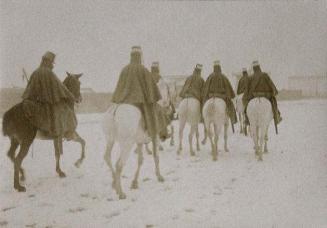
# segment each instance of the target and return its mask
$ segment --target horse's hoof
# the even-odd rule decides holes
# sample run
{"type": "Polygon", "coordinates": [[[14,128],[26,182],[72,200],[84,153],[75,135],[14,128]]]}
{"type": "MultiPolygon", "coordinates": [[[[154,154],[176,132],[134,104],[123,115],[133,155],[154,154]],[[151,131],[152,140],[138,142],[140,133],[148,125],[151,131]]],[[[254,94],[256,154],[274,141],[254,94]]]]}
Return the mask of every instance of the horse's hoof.
{"type": "Polygon", "coordinates": [[[20,185],[14,186],[14,188],[19,192],[26,192],[26,188],[20,185]]]}
{"type": "Polygon", "coordinates": [[[79,161],[76,161],[74,165],[75,165],[76,168],[80,168],[81,165],[81,161],[77,160],[79,161]]]}
{"type": "Polygon", "coordinates": [[[125,193],[121,193],[120,195],[119,193],[119,198],[120,200],[125,199],[126,199],[126,194],[125,193]]]}
{"type": "Polygon", "coordinates": [[[163,148],[160,144],[159,149],[159,151],[163,151],[163,148]]]}
{"type": "Polygon", "coordinates": [[[205,146],[206,141],[204,140],[201,142],[203,146],[204,144],[205,146]]]}
{"type": "Polygon", "coordinates": [[[133,181],[131,185],[131,189],[138,189],[138,182],[137,181],[133,181]]]}
{"type": "Polygon", "coordinates": [[[160,182],[164,182],[164,178],[160,175],[158,177],[158,181],[160,182]]]}
{"type": "Polygon", "coordinates": [[[65,178],[66,176],[67,175],[63,172],[61,171],[58,173],[60,178],[65,178]]]}

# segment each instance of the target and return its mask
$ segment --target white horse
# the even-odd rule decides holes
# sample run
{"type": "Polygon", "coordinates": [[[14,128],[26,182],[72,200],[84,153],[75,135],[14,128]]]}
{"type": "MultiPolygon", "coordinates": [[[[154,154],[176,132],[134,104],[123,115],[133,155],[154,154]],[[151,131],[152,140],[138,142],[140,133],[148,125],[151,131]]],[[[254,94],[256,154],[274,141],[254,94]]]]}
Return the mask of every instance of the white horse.
{"type": "MultiPolygon", "coordinates": [[[[103,129],[107,143],[104,158],[112,173],[113,182],[112,185],[121,199],[125,199],[126,196],[121,187],[121,176],[122,170],[128,159],[132,148],[135,144],[137,145],[138,159],[138,167],[136,171],[134,179],[131,186],[132,190],[138,188],[138,179],[140,168],[143,162],[142,147],[144,143],[149,142],[149,137],[146,136],[142,126],[142,116],[140,110],[135,106],[127,104],[119,104],[121,105],[114,104],[108,109],[104,115],[103,124],[103,129]],[[120,148],[120,152],[118,160],[116,161],[115,168],[112,166],[111,152],[115,142],[118,142],[120,148]]],[[[164,180],[160,173],[159,166],[159,158],[156,149],[156,140],[153,140],[153,153],[155,164],[155,169],[158,181],[163,182],[164,180]]]]}
{"type": "Polygon", "coordinates": [[[218,152],[218,141],[222,126],[224,125],[224,148],[227,153],[228,151],[227,142],[228,136],[227,132],[228,126],[228,116],[226,110],[226,104],[224,100],[220,98],[216,97],[215,97],[208,99],[205,103],[203,109],[203,115],[206,132],[206,135],[208,135],[211,143],[213,160],[215,161],[217,160],[218,152]],[[214,141],[213,138],[211,127],[212,123],[213,125],[215,134],[214,141]]]}
{"type": "Polygon", "coordinates": [[[249,119],[250,125],[250,131],[254,144],[255,154],[258,160],[262,162],[262,150],[264,145],[264,152],[267,153],[268,151],[267,147],[268,135],[268,129],[270,124],[273,119],[273,115],[272,108],[271,104],[269,100],[263,97],[256,97],[258,98],[251,99],[248,105],[247,110],[247,114],[249,119]]]}
{"type": "Polygon", "coordinates": [[[241,135],[243,132],[246,136],[247,133],[246,132],[246,125],[244,123],[245,120],[244,107],[242,99],[243,97],[243,93],[239,95],[236,98],[236,111],[238,114],[240,126],[240,131],[241,135]]]}
{"type": "Polygon", "coordinates": [[[179,105],[178,109],[179,125],[179,147],[176,154],[180,154],[182,150],[183,138],[183,133],[186,123],[188,123],[191,127],[191,129],[189,135],[189,140],[190,152],[191,156],[195,156],[195,154],[193,148],[193,143],[192,143],[194,132],[196,135],[196,143],[197,151],[201,150],[200,149],[199,142],[199,138],[198,125],[201,119],[201,113],[200,102],[195,98],[190,97],[188,98],[184,98],[179,105]]]}

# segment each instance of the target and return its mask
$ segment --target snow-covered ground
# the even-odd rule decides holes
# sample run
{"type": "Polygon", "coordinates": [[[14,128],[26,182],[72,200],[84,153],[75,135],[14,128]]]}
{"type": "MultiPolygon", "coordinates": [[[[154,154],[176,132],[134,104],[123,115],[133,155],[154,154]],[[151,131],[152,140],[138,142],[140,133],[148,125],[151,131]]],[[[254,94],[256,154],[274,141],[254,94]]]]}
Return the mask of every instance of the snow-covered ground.
{"type": "Polygon", "coordinates": [[[111,187],[111,174],[103,159],[105,143],[99,122],[102,114],[79,115],[78,133],[87,141],[86,159],[80,168],[75,168],[74,161],[80,157],[80,146],[72,142],[64,142],[64,154],[61,160],[62,168],[67,174],[67,178],[61,179],[56,175],[55,168],[54,148],[51,141],[35,141],[31,150],[23,163],[27,176],[25,183],[27,193],[17,193],[13,188],[13,167],[6,155],[10,140],[1,136],[0,140],[2,153],[0,157],[0,227],[327,227],[327,100],[310,100],[305,101],[280,102],[283,121],[279,128],[279,135],[274,134],[274,126],[270,125],[269,153],[264,156],[264,162],[257,162],[254,157],[252,139],[229,132],[229,154],[219,150],[219,157],[217,162],[212,161],[209,151],[209,145],[202,146],[196,157],[189,157],[187,138],[188,127],[185,132],[183,154],[178,157],[176,153],[178,139],[175,133],[176,145],[172,147],[165,143],[165,150],[160,153],[161,172],[165,178],[164,184],[156,181],[153,158],[146,154],[139,181],[139,190],[129,189],[137,164],[137,157],[133,152],[124,171],[122,181],[128,199],[120,201],[111,187]]]}

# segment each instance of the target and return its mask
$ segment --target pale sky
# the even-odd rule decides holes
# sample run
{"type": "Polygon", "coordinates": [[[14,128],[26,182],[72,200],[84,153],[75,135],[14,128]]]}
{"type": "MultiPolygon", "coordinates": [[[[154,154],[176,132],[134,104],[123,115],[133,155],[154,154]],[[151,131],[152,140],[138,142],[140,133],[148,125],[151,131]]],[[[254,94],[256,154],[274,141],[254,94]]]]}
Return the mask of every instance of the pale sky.
{"type": "Polygon", "coordinates": [[[76,1],[61,0],[51,1],[17,1],[1,0],[0,35],[0,81],[2,87],[25,86],[21,78],[23,66],[29,74],[38,67],[42,56],[48,49],[57,54],[54,71],[60,79],[65,79],[65,71],[76,73],[83,72],[82,87],[90,87],[97,91],[111,91],[115,88],[121,69],[130,61],[130,48],[135,45],[142,46],[145,66],[149,68],[152,61],[160,61],[161,75],[191,74],[196,63],[202,63],[204,67],[202,75],[205,79],[211,72],[213,60],[220,60],[224,73],[231,78],[231,73],[240,71],[242,67],[248,67],[253,60],[259,60],[264,71],[270,72],[279,89],[287,88],[287,77],[292,75],[327,74],[327,1],[294,1],[284,2],[254,1],[184,2],[144,1],[140,2],[76,1]]]}

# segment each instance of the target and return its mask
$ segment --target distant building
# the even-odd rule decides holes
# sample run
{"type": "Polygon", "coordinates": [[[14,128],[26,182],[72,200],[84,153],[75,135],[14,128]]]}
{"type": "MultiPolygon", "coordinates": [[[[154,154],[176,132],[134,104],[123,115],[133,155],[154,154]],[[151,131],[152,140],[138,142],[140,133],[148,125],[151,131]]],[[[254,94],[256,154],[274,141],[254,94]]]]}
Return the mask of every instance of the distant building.
{"type": "Polygon", "coordinates": [[[288,88],[291,90],[301,90],[303,96],[327,96],[327,74],[323,76],[294,76],[288,77],[288,88]]]}

